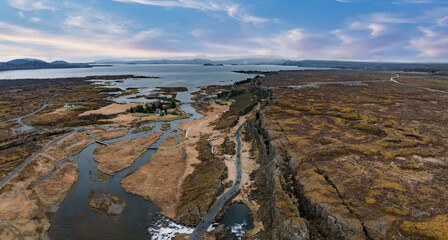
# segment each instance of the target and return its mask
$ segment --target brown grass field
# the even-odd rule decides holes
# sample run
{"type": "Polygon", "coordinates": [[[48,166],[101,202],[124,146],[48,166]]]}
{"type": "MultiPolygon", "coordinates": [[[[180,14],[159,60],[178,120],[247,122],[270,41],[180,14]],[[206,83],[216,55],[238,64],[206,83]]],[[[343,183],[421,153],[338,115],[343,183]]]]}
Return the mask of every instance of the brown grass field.
{"type": "MultiPolygon", "coordinates": [[[[273,90],[273,99],[262,111],[264,126],[268,131],[272,142],[281,155],[290,160],[290,183],[283,183],[283,192],[307,202],[313,206],[330,206],[324,210],[335,216],[342,216],[356,232],[360,229],[374,239],[448,239],[448,181],[446,177],[448,173],[448,95],[430,91],[402,86],[389,82],[368,82],[360,86],[347,86],[340,84],[331,84],[297,90],[277,88],[273,90]]],[[[324,82],[386,80],[393,76],[389,73],[352,71],[303,71],[301,72],[284,72],[267,76],[263,80],[265,86],[288,86],[324,82]]],[[[406,74],[397,80],[412,85],[444,89],[448,87],[448,80],[444,77],[438,76],[406,74]]],[[[328,236],[329,230],[319,221],[323,221],[317,213],[309,212],[301,214],[316,227],[315,236],[328,236]]],[[[291,214],[295,211],[303,212],[306,207],[284,202],[279,202],[283,207],[296,210],[284,210],[286,215],[291,214]]]]}

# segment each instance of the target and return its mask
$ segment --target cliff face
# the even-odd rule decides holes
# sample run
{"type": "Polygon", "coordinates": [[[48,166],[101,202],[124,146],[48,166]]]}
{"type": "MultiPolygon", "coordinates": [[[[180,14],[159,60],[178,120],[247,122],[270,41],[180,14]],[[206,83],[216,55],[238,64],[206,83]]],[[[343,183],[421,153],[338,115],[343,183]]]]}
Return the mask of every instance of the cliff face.
{"type": "Polygon", "coordinates": [[[260,210],[257,215],[262,220],[266,230],[264,238],[271,239],[295,239],[300,240],[305,239],[309,239],[310,235],[305,219],[301,215],[297,207],[297,200],[294,195],[287,165],[287,159],[276,151],[275,147],[272,143],[267,131],[263,127],[262,121],[258,112],[257,117],[248,121],[248,132],[257,142],[261,167],[254,173],[256,188],[254,197],[260,204],[260,210]]]}
{"type": "Polygon", "coordinates": [[[262,220],[266,230],[265,235],[266,239],[309,239],[313,237],[328,237],[338,239],[362,239],[366,238],[361,222],[349,211],[340,198],[337,191],[326,181],[324,177],[312,169],[305,169],[307,166],[301,166],[303,175],[293,175],[297,170],[291,163],[291,159],[287,152],[277,148],[275,143],[282,140],[272,139],[265,128],[270,128],[263,124],[263,118],[259,112],[256,118],[248,121],[248,132],[257,141],[261,166],[254,174],[257,189],[255,197],[261,204],[259,216],[262,220]],[[330,205],[319,200],[323,197],[332,197],[334,201],[330,205]]]}
{"type": "MultiPolygon", "coordinates": [[[[340,85],[336,84],[305,88],[273,88],[271,95],[267,87],[261,86],[259,95],[264,97],[262,109],[248,122],[248,132],[258,145],[261,167],[253,174],[255,190],[252,197],[258,201],[261,207],[257,215],[263,222],[265,229],[263,239],[448,239],[448,209],[447,186],[448,163],[447,159],[448,141],[446,118],[448,110],[442,106],[448,104],[448,96],[420,91],[419,99],[410,98],[417,90],[386,83],[372,83],[364,85],[340,85]]],[[[278,75],[265,77],[266,82],[281,79],[290,85],[294,76],[287,77],[278,75]]],[[[296,82],[304,81],[302,75],[296,82]]],[[[356,79],[364,77],[360,74],[356,79]]]]}

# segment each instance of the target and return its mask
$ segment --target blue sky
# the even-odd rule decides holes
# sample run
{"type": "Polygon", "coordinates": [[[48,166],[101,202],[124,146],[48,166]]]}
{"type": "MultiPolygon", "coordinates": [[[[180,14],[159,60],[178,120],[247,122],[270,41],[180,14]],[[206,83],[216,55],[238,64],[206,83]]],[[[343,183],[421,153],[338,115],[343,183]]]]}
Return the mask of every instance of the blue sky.
{"type": "Polygon", "coordinates": [[[279,57],[293,59],[323,59],[384,61],[429,62],[448,61],[448,0],[79,0],[75,1],[53,0],[2,0],[0,4],[0,62],[14,58],[31,57],[52,60],[87,61],[108,58],[134,59],[175,58],[190,58],[201,57],[225,59],[243,57],[279,57]]]}

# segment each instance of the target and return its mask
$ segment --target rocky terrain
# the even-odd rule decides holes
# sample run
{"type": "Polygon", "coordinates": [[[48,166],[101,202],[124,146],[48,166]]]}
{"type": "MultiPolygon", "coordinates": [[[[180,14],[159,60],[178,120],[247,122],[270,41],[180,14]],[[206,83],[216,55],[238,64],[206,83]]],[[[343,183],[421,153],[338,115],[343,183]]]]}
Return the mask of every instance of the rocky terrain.
{"type": "Polygon", "coordinates": [[[120,199],[116,196],[108,194],[102,194],[92,199],[88,202],[90,207],[95,211],[109,215],[119,215],[121,214],[128,203],[125,201],[120,199]]]}
{"type": "MultiPolygon", "coordinates": [[[[321,72],[285,72],[267,76],[256,83],[264,103],[261,111],[249,121],[248,131],[257,141],[261,165],[253,176],[256,193],[251,196],[262,205],[256,216],[262,219],[265,230],[257,235],[262,239],[448,239],[447,157],[448,95],[441,93],[403,86],[387,81],[391,76],[380,81],[373,81],[385,73],[365,72],[333,72],[324,76],[321,72]],[[319,80],[330,84],[291,88],[282,88],[282,86],[304,86],[311,83],[318,84],[319,80]],[[346,81],[357,81],[358,85],[341,83],[342,79],[346,81]]],[[[448,79],[418,76],[417,80],[424,80],[428,86],[433,81],[448,83],[448,79]]]]}

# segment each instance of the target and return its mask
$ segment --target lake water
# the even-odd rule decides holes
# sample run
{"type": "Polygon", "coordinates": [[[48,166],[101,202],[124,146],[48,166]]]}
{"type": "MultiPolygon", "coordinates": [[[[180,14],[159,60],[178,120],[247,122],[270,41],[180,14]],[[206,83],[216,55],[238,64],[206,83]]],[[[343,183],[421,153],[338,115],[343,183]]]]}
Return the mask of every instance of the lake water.
{"type": "MultiPolygon", "coordinates": [[[[155,151],[148,151],[139,158],[132,166],[117,173],[106,183],[100,182],[96,174],[98,164],[93,158],[93,152],[99,145],[95,143],[89,146],[79,154],[72,157],[79,167],[79,178],[73,190],[67,196],[60,206],[58,211],[49,216],[52,225],[49,234],[52,239],[129,239],[170,239],[178,233],[191,233],[193,228],[177,224],[158,214],[159,210],[155,204],[145,200],[141,197],[126,193],[121,187],[120,182],[123,177],[143,165],[155,151]],[[91,211],[88,205],[88,194],[92,188],[96,194],[107,193],[112,194],[126,200],[129,204],[120,216],[109,216],[91,211]]],[[[187,87],[189,91],[178,94],[178,99],[185,102],[189,101],[191,97],[191,92],[197,91],[199,87],[209,85],[226,85],[254,76],[245,74],[235,73],[231,71],[244,70],[275,71],[282,70],[298,70],[302,68],[286,66],[212,66],[190,65],[129,65],[121,64],[108,67],[100,67],[81,69],[60,69],[26,70],[0,72],[0,79],[43,78],[80,77],[98,75],[134,75],[160,77],[159,79],[134,78],[121,81],[100,81],[100,83],[107,83],[114,87],[127,88],[139,88],[142,94],[148,93],[158,87],[187,87]]],[[[219,223],[224,224],[233,230],[227,239],[240,239],[246,230],[253,227],[248,208],[241,204],[234,204],[219,223]]],[[[191,115],[191,119],[183,119],[171,122],[172,130],[166,132],[154,146],[160,145],[167,136],[173,136],[178,132],[177,125],[182,122],[202,117],[189,104],[185,104],[180,107],[191,115]]],[[[146,136],[160,130],[161,123],[146,124],[155,128],[150,132],[135,134],[130,133],[123,137],[107,141],[112,142],[125,139],[133,139],[146,136]]],[[[146,99],[128,99],[135,96],[131,95],[124,98],[113,99],[118,102],[146,102],[146,99]]]]}
{"type": "MultiPolygon", "coordinates": [[[[310,68],[302,68],[291,66],[263,65],[236,65],[214,66],[208,66],[185,64],[117,64],[109,67],[79,68],[63,69],[50,69],[28,70],[6,71],[0,72],[0,79],[48,78],[57,78],[80,77],[99,75],[131,75],[153,77],[161,77],[157,79],[143,78],[127,79],[123,82],[113,81],[107,81],[113,87],[118,87],[123,89],[130,88],[139,88],[140,92],[138,95],[146,94],[158,87],[187,87],[189,92],[179,93],[177,99],[181,101],[188,101],[191,97],[190,93],[196,91],[198,87],[210,85],[226,85],[231,84],[236,81],[244,80],[255,75],[235,73],[233,71],[245,70],[262,71],[297,70],[312,69],[310,68]]],[[[137,95],[128,95],[127,97],[114,99],[114,101],[121,102],[129,102],[129,99],[137,95]]],[[[132,102],[148,102],[143,98],[138,99],[133,99],[132,102]]]]}

